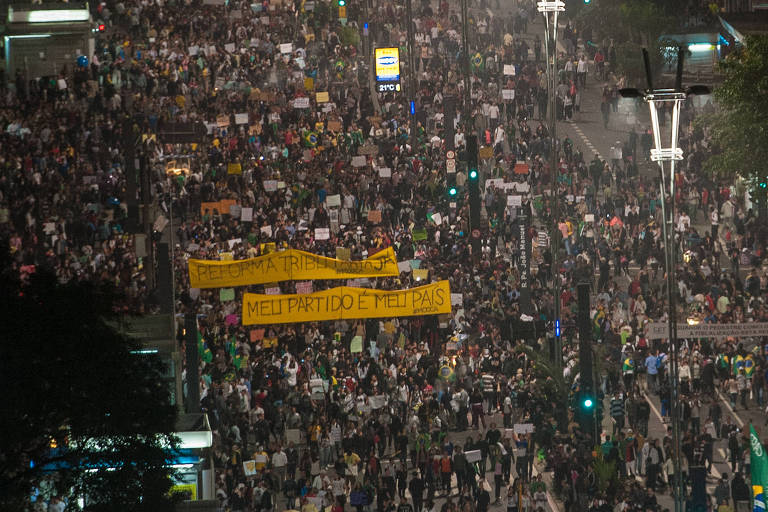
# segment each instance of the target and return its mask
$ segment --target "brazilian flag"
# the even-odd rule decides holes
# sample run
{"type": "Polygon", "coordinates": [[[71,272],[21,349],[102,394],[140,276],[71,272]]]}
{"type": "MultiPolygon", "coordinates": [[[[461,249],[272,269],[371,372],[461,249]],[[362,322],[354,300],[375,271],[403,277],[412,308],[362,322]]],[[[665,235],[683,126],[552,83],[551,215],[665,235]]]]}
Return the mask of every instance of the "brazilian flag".
{"type": "Polygon", "coordinates": [[[635,366],[634,362],[632,358],[626,358],[623,363],[622,368],[623,372],[633,372],[635,368],[635,366]]]}
{"type": "Polygon", "coordinates": [[[343,77],[345,66],[345,64],[343,60],[340,59],[335,62],[334,67],[335,70],[338,77],[343,77]]]}
{"type": "Polygon", "coordinates": [[[746,377],[748,378],[752,378],[754,370],[754,361],[753,357],[750,353],[744,360],[744,365],[743,365],[745,372],[746,377]]]}
{"type": "Polygon", "coordinates": [[[734,357],[732,361],[732,365],[733,375],[737,375],[739,373],[739,369],[744,368],[744,358],[740,355],[738,355],[734,357]]]}
{"type": "Polygon", "coordinates": [[[604,309],[600,308],[593,319],[593,333],[597,336],[601,335],[602,326],[606,315],[605,314],[604,309]]]}
{"type": "Polygon", "coordinates": [[[472,55],[471,61],[472,67],[475,72],[480,71],[482,71],[484,67],[484,61],[483,57],[481,53],[477,52],[473,57],[472,55]]]}
{"type": "Polygon", "coordinates": [[[317,146],[319,140],[318,135],[315,131],[309,131],[304,133],[304,143],[305,147],[313,148],[317,146]]]}
{"type": "Polygon", "coordinates": [[[439,377],[445,381],[450,382],[455,382],[455,375],[454,370],[449,364],[445,364],[440,367],[439,372],[439,377]]]}
{"type": "Polygon", "coordinates": [[[211,363],[213,358],[211,350],[208,348],[207,343],[203,340],[202,335],[199,331],[197,337],[198,350],[199,356],[201,360],[207,363],[211,363]]]}
{"type": "Polygon", "coordinates": [[[750,450],[751,472],[751,482],[753,497],[753,511],[765,511],[768,505],[766,497],[768,490],[768,456],[765,449],[752,425],[750,425],[750,450]]]}

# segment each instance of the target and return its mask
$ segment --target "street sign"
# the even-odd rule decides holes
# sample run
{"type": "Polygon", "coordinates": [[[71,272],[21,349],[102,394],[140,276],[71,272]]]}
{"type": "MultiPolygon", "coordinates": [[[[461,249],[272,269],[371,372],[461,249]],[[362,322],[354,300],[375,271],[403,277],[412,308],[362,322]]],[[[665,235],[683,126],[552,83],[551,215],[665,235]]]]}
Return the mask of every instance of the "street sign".
{"type": "MultiPolygon", "coordinates": [[[[752,323],[743,323],[737,324],[727,323],[721,324],[703,323],[695,325],[681,324],[677,323],[677,334],[678,338],[714,338],[737,337],[745,337],[768,336],[768,322],[756,322],[752,323]]],[[[649,323],[646,327],[646,338],[650,340],[668,338],[668,324],[664,322],[649,323]]]]}
{"type": "Polygon", "coordinates": [[[447,160],[446,161],[446,172],[451,173],[455,173],[456,171],[456,164],[455,160],[451,159],[447,160]]]}
{"type": "Polygon", "coordinates": [[[448,150],[446,154],[446,158],[449,160],[451,160],[455,159],[455,152],[452,150],[448,150]]]}

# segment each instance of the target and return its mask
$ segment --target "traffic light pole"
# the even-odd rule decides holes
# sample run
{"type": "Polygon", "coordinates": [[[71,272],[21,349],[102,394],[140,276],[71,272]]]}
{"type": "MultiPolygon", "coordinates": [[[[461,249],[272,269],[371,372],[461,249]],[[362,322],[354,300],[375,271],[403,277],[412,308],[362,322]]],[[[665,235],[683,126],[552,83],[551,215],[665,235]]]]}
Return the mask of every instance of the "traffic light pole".
{"type": "Polygon", "coordinates": [[[537,5],[538,10],[545,16],[545,50],[547,62],[548,92],[550,136],[552,142],[550,150],[550,165],[552,176],[552,189],[550,194],[552,219],[551,234],[553,287],[554,305],[553,334],[555,341],[556,363],[559,369],[562,365],[562,353],[560,325],[561,308],[560,299],[559,253],[560,247],[558,186],[559,186],[558,151],[556,120],[557,52],[558,13],[564,11],[565,7],[563,2],[559,0],[553,1],[540,1],[537,5]],[[552,20],[551,24],[549,13],[552,13],[552,20]]]}

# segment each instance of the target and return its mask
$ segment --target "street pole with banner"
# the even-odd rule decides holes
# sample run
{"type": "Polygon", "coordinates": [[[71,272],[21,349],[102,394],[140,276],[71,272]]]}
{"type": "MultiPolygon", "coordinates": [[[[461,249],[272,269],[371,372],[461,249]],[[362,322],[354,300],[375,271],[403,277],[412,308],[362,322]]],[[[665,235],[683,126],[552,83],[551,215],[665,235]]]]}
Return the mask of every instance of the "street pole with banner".
{"type": "Polygon", "coordinates": [[[558,367],[562,366],[562,352],[560,330],[560,295],[559,256],[560,237],[557,232],[559,228],[559,204],[557,195],[558,185],[558,146],[556,124],[557,48],[558,14],[565,11],[565,3],[560,0],[552,1],[538,1],[537,10],[545,16],[545,50],[547,62],[548,94],[551,145],[550,152],[550,164],[552,176],[551,205],[552,218],[551,237],[551,245],[554,305],[553,332],[555,345],[556,363],[558,367]]]}
{"type": "Polygon", "coordinates": [[[677,161],[683,160],[683,151],[678,145],[678,139],[681,107],[689,94],[707,94],[710,90],[703,86],[693,86],[686,90],[682,90],[682,78],[685,50],[682,46],[678,50],[678,64],[674,88],[662,89],[654,89],[649,56],[647,50],[643,49],[643,53],[648,89],[644,92],[634,89],[621,89],[621,95],[626,98],[642,98],[649,104],[654,143],[654,147],[651,151],[651,160],[659,164],[661,208],[666,266],[668,310],[668,330],[670,354],[670,370],[669,375],[671,391],[670,410],[673,434],[673,460],[675,479],[673,490],[675,512],[683,512],[685,496],[681,476],[680,404],[678,372],[679,356],[679,344],[677,328],[676,253],[674,224],[675,212],[675,166],[677,161]],[[672,105],[672,117],[669,147],[662,146],[662,134],[659,118],[659,106],[672,105]],[[668,194],[669,204],[665,201],[668,194]]]}

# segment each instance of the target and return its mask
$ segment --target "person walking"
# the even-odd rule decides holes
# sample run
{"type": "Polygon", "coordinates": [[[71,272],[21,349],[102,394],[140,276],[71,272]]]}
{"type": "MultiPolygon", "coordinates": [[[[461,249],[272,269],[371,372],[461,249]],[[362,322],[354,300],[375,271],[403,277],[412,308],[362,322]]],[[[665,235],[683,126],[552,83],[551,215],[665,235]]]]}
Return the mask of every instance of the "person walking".
{"type": "Polygon", "coordinates": [[[409,483],[408,487],[411,494],[411,498],[413,502],[413,508],[414,512],[421,512],[422,508],[424,486],[424,482],[420,477],[418,471],[413,471],[412,478],[409,483]]]}
{"type": "Polygon", "coordinates": [[[658,387],[657,379],[658,375],[658,350],[655,350],[646,357],[645,362],[647,381],[647,388],[650,393],[657,393],[658,387]]]}
{"type": "Polygon", "coordinates": [[[709,213],[711,229],[711,237],[714,242],[716,242],[718,238],[719,218],[719,214],[714,206],[710,206],[710,211],[709,213]]]}
{"type": "Polygon", "coordinates": [[[617,435],[624,427],[625,419],[625,402],[620,392],[616,391],[610,403],[610,414],[614,423],[613,428],[613,435],[617,435]]]}

